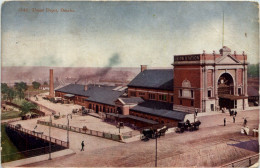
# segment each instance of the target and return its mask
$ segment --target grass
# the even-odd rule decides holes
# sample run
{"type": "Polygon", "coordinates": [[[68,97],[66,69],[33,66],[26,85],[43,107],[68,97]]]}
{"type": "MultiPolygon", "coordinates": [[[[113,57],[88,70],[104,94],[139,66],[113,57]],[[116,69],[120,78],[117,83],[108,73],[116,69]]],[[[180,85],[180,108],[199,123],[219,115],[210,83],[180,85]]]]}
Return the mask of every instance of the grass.
{"type": "Polygon", "coordinates": [[[23,102],[27,102],[25,101],[27,100],[23,99],[16,98],[11,102],[16,104],[20,106],[21,106],[23,102]]]}
{"type": "Polygon", "coordinates": [[[2,146],[1,157],[2,163],[16,160],[26,158],[20,153],[18,153],[19,151],[7,135],[5,131],[5,125],[1,124],[1,148],[2,146]]]}
{"type": "Polygon", "coordinates": [[[12,119],[12,118],[16,118],[20,117],[19,114],[20,116],[20,112],[18,111],[4,111],[6,112],[2,111],[1,114],[1,120],[12,119]]]}

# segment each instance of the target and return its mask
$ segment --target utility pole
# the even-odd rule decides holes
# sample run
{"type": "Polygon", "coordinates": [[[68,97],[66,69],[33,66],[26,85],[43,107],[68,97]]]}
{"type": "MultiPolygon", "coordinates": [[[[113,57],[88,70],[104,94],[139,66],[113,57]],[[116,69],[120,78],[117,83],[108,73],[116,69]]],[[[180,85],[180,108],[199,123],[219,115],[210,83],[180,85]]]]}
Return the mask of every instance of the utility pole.
{"type": "Polygon", "coordinates": [[[49,129],[49,160],[51,160],[51,127],[52,123],[51,114],[50,116],[49,129]]]}

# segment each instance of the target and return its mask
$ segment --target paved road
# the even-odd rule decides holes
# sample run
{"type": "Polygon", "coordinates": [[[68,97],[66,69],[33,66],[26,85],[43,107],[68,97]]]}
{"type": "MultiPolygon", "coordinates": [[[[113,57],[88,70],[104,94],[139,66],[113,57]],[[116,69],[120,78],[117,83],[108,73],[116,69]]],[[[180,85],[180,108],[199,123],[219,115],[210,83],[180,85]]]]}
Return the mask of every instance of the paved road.
{"type": "MultiPolygon", "coordinates": [[[[168,134],[164,137],[158,139],[158,166],[180,167],[195,166],[219,166],[244,157],[258,153],[259,146],[256,137],[241,135],[240,132],[243,122],[243,117],[247,117],[248,121],[248,127],[253,128],[258,127],[259,119],[258,109],[245,112],[240,112],[237,116],[236,123],[233,123],[233,119],[227,114],[219,114],[207,116],[202,116],[199,118],[202,122],[200,130],[193,132],[186,132],[182,134],[172,133],[168,134]],[[224,116],[227,120],[227,126],[223,127],[223,120],[224,116]]],[[[77,166],[81,167],[92,166],[111,166],[115,167],[122,166],[146,166],[150,167],[154,166],[155,158],[155,140],[153,139],[147,142],[143,142],[139,141],[125,144],[119,144],[108,147],[91,150],[86,145],[86,150],[83,152],[78,152],[75,155],[28,165],[24,166],[57,167],[73,167],[77,166]]],[[[93,142],[93,145],[101,145],[100,142],[93,142]]]]}

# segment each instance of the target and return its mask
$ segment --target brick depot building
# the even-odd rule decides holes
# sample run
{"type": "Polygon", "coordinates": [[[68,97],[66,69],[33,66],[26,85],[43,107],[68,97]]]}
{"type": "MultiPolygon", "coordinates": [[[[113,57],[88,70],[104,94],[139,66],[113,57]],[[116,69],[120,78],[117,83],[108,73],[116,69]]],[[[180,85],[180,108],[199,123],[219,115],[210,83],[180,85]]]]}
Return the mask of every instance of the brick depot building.
{"type": "Polygon", "coordinates": [[[74,103],[82,105],[89,109],[106,114],[107,118],[119,120],[141,126],[163,123],[172,123],[176,125],[180,121],[193,120],[195,110],[202,112],[217,111],[224,107],[234,109],[244,109],[248,106],[247,83],[247,57],[244,53],[240,55],[235,52],[232,54],[230,49],[224,45],[219,54],[214,52],[210,54],[205,53],[188,55],[174,55],[173,69],[147,69],[147,66],[142,65],[140,73],[129,83],[127,87],[118,87],[94,85],[83,86],[83,85],[71,84],[62,88],[55,90],[55,96],[59,97],[68,98],[74,101],[74,103]]]}

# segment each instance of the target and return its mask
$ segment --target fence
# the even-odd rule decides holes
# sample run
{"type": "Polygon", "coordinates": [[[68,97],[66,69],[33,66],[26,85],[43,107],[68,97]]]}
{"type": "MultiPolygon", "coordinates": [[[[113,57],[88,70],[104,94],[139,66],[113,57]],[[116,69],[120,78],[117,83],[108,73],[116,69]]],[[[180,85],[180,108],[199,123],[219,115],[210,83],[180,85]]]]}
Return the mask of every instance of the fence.
{"type": "MultiPolygon", "coordinates": [[[[71,131],[79,133],[86,134],[99,137],[108,139],[121,142],[122,141],[122,137],[119,135],[117,135],[109,133],[102,132],[93,130],[85,129],[77,127],[69,126],[69,131],[71,131]]],[[[53,123],[51,123],[51,126],[57,128],[61,129],[68,130],[68,127],[65,125],[53,123]]],[[[50,122],[43,121],[37,120],[37,124],[40,124],[48,126],[50,125],[50,122]]]]}
{"type": "Polygon", "coordinates": [[[255,154],[255,155],[241,159],[234,162],[223,165],[220,167],[249,167],[258,162],[259,160],[259,154],[255,154]]]}
{"type": "Polygon", "coordinates": [[[69,143],[55,138],[51,137],[41,134],[40,134],[36,132],[32,131],[22,128],[19,129],[14,126],[15,125],[7,124],[6,127],[7,127],[16,131],[16,132],[20,132],[36,137],[41,139],[45,141],[50,141],[55,144],[58,145],[63,146],[61,147],[69,148],[69,143]]]}

